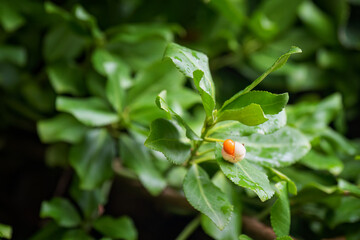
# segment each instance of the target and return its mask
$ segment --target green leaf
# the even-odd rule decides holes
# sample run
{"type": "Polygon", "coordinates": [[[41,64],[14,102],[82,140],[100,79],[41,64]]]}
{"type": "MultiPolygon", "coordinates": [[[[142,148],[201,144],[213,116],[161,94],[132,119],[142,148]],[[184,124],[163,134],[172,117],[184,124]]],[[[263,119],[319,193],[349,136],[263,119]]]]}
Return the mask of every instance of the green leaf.
{"type": "Polygon", "coordinates": [[[90,219],[94,217],[94,216],[98,216],[99,205],[104,205],[107,203],[108,197],[111,187],[111,182],[109,181],[105,182],[100,186],[94,189],[90,190],[84,190],[79,187],[79,179],[75,178],[72,183],[69,191],[71,196],[76,202],[81,209],[85,219],[90,219]]]}
{"type": "Polygon", "coordinates": [[[209,5],[219,12],[222,16],[226,18],[231,22],[235,23],[238,27],[244,24],[246,20],[246,2],[241,0],[213,0],[207,3],[209,4],[209,5]]]}
{"type": "Polygon", "coordinates": [[[241,231],[242,219],[241,210],[242,212],[242,206],[241,202],[239,189],[233,184],[219,171],[213,178],[212,182],[227,196],[231,203],[234,207],[233,213],[229,221],[229,222],[223,230],[219,230],[213,222],[205,215],[201,215],[201,224],[204,231],[210,236],[215,239],[223,240],[232,239],[236,239],[239,235],[241,231]]]}
{"type": "Polygon", "coordinates": [[[284,109],[280,113],[273,115],[265,115],[268,120],[266,122],[256,126],[248,126],[236,121],[223,121],[218,123],[208,131],[207,135],[211,137],[214,133],[218,137],[226,139],[229,136],[247,136],[251,135],[255,133],[262,134],[269,134],[274,132],[278,130],[286,125],[286,114],[284,109]]]}
{"type": "Polygon", "coordinates": [[[17,4],[12,4],[12,2],[3,1],[1,2],[0,13],[0,22],[4,29],[8,32],[12,32],[16,30],[26,23],[26,21],[22,15],[20,13],[17,4]]]}
{"type": "Polygon", "coordinates": [[[360,186],[355,185],[346,181],[347,180],[339,179],[338,182],[338,188],[346,193],[350,193],[355,196],[359,198],[360,198],[360,186]]]}
{"type": "Polygon", "coordinates": [[[141,182],[150,193],[155,196],[160,194],[166,186],[166,182],[154,165],[154,162],[147,148],[145,148],[143,144],[136,141],[127,136],[123,135],[121,138],[120,152],[122,160],[124,161],[124,165],[135,172],[139,178],[141,182]]]}
{"type": "Polygon", "coordinates": [[[288,235],[290,231],[290,223],[291,219],[290,212],[290,206],[288,197],[287,186],[287,182],[279,182],[274,186],[277,188],[277,192],[278,198],[274,204],[271,209],[271,214],[270,216],[271,224],[277,237],[283,237],[288,235]]]}
{"type": "Polygon", "coordinates": [[[189,139],[194,140],[201,140],[201,139],[188,125],[180,116],[169,107],[166,101],[166,91],[164,90],[158,95],[156,99],[156,103],[159,108],[163,110],[176,120],[179,125],[183,126],[186,130],[186,135],[189,139]]]}
{"type": "Polygon", "coordinates": [[[24,66],[26,62],[26,50],[24,47],[8,45],[0,45],[0,62],[7,62],[20,66],[24,66]]]}
{"type": "Polygon", "coordinates": [[[339,113],[342,108],[342,98],[340,94],[336,93],[324,98],[320,103],[304,102],[294,105],[287,107],[288,123],[306,132],[321,134],[323,130],[325,130],[329,123],[334,120],[339,113]]]}
{"type": "Polygon", "coordinates": [[[254,88],[271,73],[282,67],[287,61],[292,54],[296,54],[302,52],[300,48],[294,46],[293,45],[288,52],[284,54],[276,60],[274,64],[268,69],[259,77],[243,90],[239,92],[232,97],[223,104],[222,108],[224,108],[235,101],[240,97],[245,94],[249,92],[254,88]]]}
{"type": "Polygon", "coordinates": [[[185,167],[179,166],[174,166],[167,174],[167,181],[169,185],[170,186],[178,188],[181,188],[185,177],[187,172],[187,170],[185,167]]]}
{"type": "Polygon", "coordinates": [[[230,109],[219,112],[217,116],[216,122],[219,122],[229,120],[235,120],[245,125],[251,126],[255,126],[263,123],[267,121],[268,120],[265,115],[260,105],[253,103],[251,104],[241,108],[235,109],[230,109]]]}
{"type": "Polygon", "coordinates": [[[223,111],[234,109],[239,109],[247,106],[253,103],[260,105],[262,109],[265,114],[278,114],[284,108],[287,103],[289,98],[288,93],[279,94],[275,94],[265,91],[251,91],[240,96],[220,109],[218,113],[219,115],[223,111]]]}
{"type": "Polygon", "coordinates": [[[67,199],[55,197],[49,201],[44,201],[41,206],[40,215],[41,218],[44,218],[49,217],[54,219],[57,223],[59,225],[63,227],[74,227],[78,226],[81,222],[81,219],[78,213],[73,205],[67,199]]]}
{"type": "Polygon", "coordinates": [[[190,204],[196,209],[210,218],[216,225],[222,231],[228,223],[231,217],[233,209],[233,205],[230,204],[225,195],[220,189],[213,184],[209,178],[208,174],[198,165],[194,164],[189,170],[184,180],[183,186],[185,195],[190,204]]]}
{"type": "Polygon", "coordinates": [[[12,237],[12,227],[7,225],[1,224],[0,225],[0,238],[2,238],[11,239],[12,237]]]}
{"type": "Polygon", "coordinates": [[[114,218],[109,216],[103,216],[94,221],[93,226],[96,230],[103,234],[104,236],[116,239],[134,240],[138,238],[138,234],[133,222],[130,217],[124,216],[118,218],[114,218]]]}
{"type": "Polygon", "coordinates": [[[277,237],[276,240],[292,240],[294,239],[289,236],[283,236],[281,237],[277,237]]]}
{"type": "Polygon", "coordinates": [[[283,0],[273,0],[271,1],[265,1],[258,4],[255,10],[250,19],[249,24],[252,30],[261,38],[269,41],[292,26],[296,20],[297,16],[297,10],[302,0],[295,0],[291,1],[283,0]],[[282,9],[286,9],[286,11],[282,11],[282,9]]]}
{"type": "Polygon", "coordinates": [[[188,77],[193,78],[195,85],[201,96],[207,117],[212,116],[212,113],[215,108],[215,90],[214,85],[209,68],[207,55],[181,46],[174,43],[170,43],[167,47],[165,51],[164,58],[170,58],[179,70],[181,72],[188,77]]]}
{"type": "Polygon", "coordinates": [[[79,34],[74,33],[70,26],[66,24],[62,24],[53,28],[45,35],[43,49],[43,53],[46,61],[50,61],[50,62],[58,60],[71,60],[77,57],[83,51],[87,44],[87,40],[83,37],[78,35],[79,34]]]}
{"type": "Polygon", "coordinates": [[[67,93],[78,96],[84,94],[84,85],[82,73],[80,68],[73,64],[65,62],[58,62],[53,64],[52,64],[47,67],[47,72],[49,76],[50,82],[52,86],[57,94],[65,94],[67,93]]]}
{"type": "Polygon", "coordinates": [[[242,234],[239,236],[239,240],[251,240],[253,239],[244,234],[242,234]]]}
{"type": "Polygon", "coordinates": [[[346,196],[348,197],[342,197],[341,200],[340,204],[336,206],[334,210],[334,214],[330,221],[330,227],[334,227],[342,223],[354,223],[360,220],[360,199],[350,196],[346,196]]]}
{"type": "Polygon", "coordinates": [[[225,175],[228,178],[234,183],[239,186],[247,188],[253,191],[257,194],[261,201],[265,201],[269,199],[273,196],[274,192],[271,186],[267,176],[264,172],[257,168],[248,160],[246,158],[239,162],[235,163],[230,163],[226,161],[222,158],[221,151],[222,147],[218,144],[216,144],[216,148],[215,153],[216,158],[221,170],[225,175]]]}
{"type": "Polygon", "coordinates": [[[336,175],[340,174],[343,169],[344,166],[341,160],[335,155],[331,155],[327,154],[327,155],[320,153],[319,152],[315,150],[311,150],[305,157],[300,160],[300,163],[312,169],[317,170],[327,170],[331,173],[335,175],[336,175]]]}
{"type": "Polygon", "coordinates": [[[225,140],[229,138],[244,144],[246,148],[246,159],[252,162],[258,163],[265,166],[272,167],[288,166],[294,163],[307,154],[311,147],[311,146],[307,138],[299,131],[293,128],[285,127],[269,135],[255,134],[248,136],[239,136],[236,132],[227,136],[220,133],[213,133],[211,137],[218,138],[225,140]]]}
{"type": "Polygon", "coordinates": [[[83,137],[87,129],[87,128],[70,115],[66,114],[59,114],[53,118],[39,121],[37,124],[37,128],[39,136],[42,142],[47,143],[62,141],[70,143],[76,143],[80,141],[83,137]]]}
{"type": "Polygon", "coordinates": [[[53,221],[51,221],[44,226],[31,237],[30,240],[46,240],[50,239],[55,240],[62,240],[62,236],[64,235],[64,228],[61,227],[53,221]]]}
{"type": "Polygon", "coordinates": [[[297,195],[297,188],[294,182],[287,176],[281,172],[273,168],[268,168],[272,174],[273,173],[275,176],[275,181],[285,181],[287,182],[288,192],[294,195],[297,195]]]}
{"type": "Polygon", "coordinates": [[[65,143],[56,143],[47,147],[45,154],[45,161],[47,166],[52,167],[60,167],[65,168],[69,165],[68,161],[69,149],[69,145],[65,143]]]}
{"type": "Polygon", "coordinates": [[[96,188],[100,185],[107,180],[113,176],[112,163],[113,159],[115,156],[115,146],[113,140],[105,129],[95,129],[90,131],[86,134],[85,138],[82,142],[78,144],[73,146],[70,152],[70,164],[75,170],[80,179],[80,188],[87,190],[91,190],[96,188]]]}
{"type": "Polygon", "coordinates": [[[190,150],[191,146],[181,141],[179,132],[175,125],[171,122],[167,120],[163,119],[157,119],[151,123],[150,129],[150,133],[148,137],[145,142],[145,146],[149,147],[151,149],[161,152],[165,155],[167,159],[175,164],[181,164],[185,162],[190,156],[190,150]]]}
{"type": "Polygon", "coordinates": [[[109,101],[117,112],[120,113],[124,105],[125,95],[124,89],[128,87],[131,83],[130,70],[128,66],[117,56],[104,49],[96,49],[92,56],[92,62],[95,69],[101,74],[108,78],[106,86],[106,95],[109,101]]]}
{"type": "Polygon", "coordinates": [[[111,111],[105,101],[97,97],[83,98],[57,97],[56,102],[56,106],[57,110],[69,113],[73,115],[77,120],[86,125],[92,127],[102,126],[118,122],[119,118],[117,114],[111,111]]]}
{"type": "Polygon", "coordinates": [[[332,21],[329,16],[328,16],[319,8],[311,1],[304,1],[300,6],[298,10],[299,17],[310,29],[314,34],[327,43],[336,43],[337,39],[336,27],[332,21]]]}
{"type": "Polygon", "coordinates": [[[90,236],[84,230],[80,229],[73,229],[65,232],[61,239],[64,240],[92,240],[95,239],[90,236]]]}

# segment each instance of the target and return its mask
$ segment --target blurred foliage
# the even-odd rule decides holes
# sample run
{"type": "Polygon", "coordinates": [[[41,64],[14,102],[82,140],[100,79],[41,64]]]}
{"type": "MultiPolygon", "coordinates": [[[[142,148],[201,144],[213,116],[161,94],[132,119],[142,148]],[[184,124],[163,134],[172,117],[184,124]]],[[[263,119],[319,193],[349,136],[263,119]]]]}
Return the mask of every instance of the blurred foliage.
{"type": "MultiPolygon", "coordinates": [[[[262,187],[273,193],[260,199],[269,199],[276,191],[277,200],[261,203],[255,197],[255,193],[236,186],[247,187],[248,179],[237,181],[228,176],[235,170],[220,162],[220,169],[237,185],[230,184],[223,175],[214,172],[212,163],[204,162],[198,170],[209,188],[222,189],[228,199],[223,206],[232,206],[237,211],[227,229],[219,231],[209,217],[202,213],[200,223],[205,233],[216,239],[233,239],[241,234],[241,212],[251,215],[271,214],[271,224],[280,239],[287,239],[289,234],[299,239],[315,239],[327,237],[345,236],[349,239],[359,239],[360,203],[360,160],[354,160],[360,149],[359,138],[360,71],[360,6],[357,0],[279,0],[265,1],[229,0],[193,1],[136,0],[104,1],[50,1],[0,0],[0,129],[20,129],[37,133],[42,142],[48,144],[44,160],[49,167],[73,168],[76,173],[68,190],[70,196],[44,200],[39,216],[53,219],[40,229],[31,239],[91,239],[96,235],[116,239],[135,239],[142,236],[129,216],[105,216],[99,209],[106,204],[114,175],[138,179],[151,195],[158,196],[168,185],[181,192],[182,180],[192,187],[194,179],[186,175],[187,170],[181,166],[173,166],[162,154],[143,146],[151,128],[158,126],[167,134],[174,131],[178,134],[165,137],[180,139],[176,144],[183,151],[170,153],[171,162],[180,163],[185,162],[192,146],[182,140],[188,138],[195,141],[200,135],[203,119],[210,116],[213,109],[247,86],[269,68],[276,59],[295,45],[302,49],[302,54],[293,55],[284,67],[269,75],[258,87],[278,93],[289,91],[291,105],[280,113],[264,112],[269,121],[254,127],[232,122],[222,122],[209,131],[209,137],[226,138],[230,136],[248,145],[249,158],[253,161],[244,167],[261,173],[262,187]],[[167,45],[174,41],[186,47],[200,51],[209,57],[209,69],[199,68],[217,86],[205,97],[206,90],[195,81],[189,81],[195,69],[182,69],[183,76],[169,60],[162,61],[167,45]],[[291,215],[291,231],[280,222],[290,222],[291,215]],[[202,111],[201,103],[210,100],[209,105],[202,111]],[[157,94],[166,89],[166,97],[157,94]],[[280,139],[277,148],[270,145],[280,139]],[[286,215],[276,216],[278,211],[283,211],[286,215]],[[202,95],[197,94],[192,88],[197,89],[202,95]],[[283,155],[270,155],[279,152],[283,155]]],[[[11,231],[9,226],[1,225],[0,234],[10,239],[11,231]]],[[[0,150],[6,138],[5,134],[0,134],[0,150]]],[[[208,151],[212,144],[206,144],[199,150],[208,151]]],[[[197,167],[192,167],[189,172],[195,174],[197,167]]],[[[229,118],[225,114],[223,120],[239,120],[229,118]]],[[[249,239],[244,234],[239,239],[249,239]]]]}

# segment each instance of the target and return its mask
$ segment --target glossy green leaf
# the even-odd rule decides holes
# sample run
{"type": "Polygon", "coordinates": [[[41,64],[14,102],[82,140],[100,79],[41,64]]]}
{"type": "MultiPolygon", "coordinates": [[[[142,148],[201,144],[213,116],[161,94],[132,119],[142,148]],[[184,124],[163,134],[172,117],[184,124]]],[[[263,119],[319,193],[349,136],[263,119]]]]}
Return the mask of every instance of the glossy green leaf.
{"type": "Polygon", "coordinates": [[[0,236],[1,238],[10,239],[12,238],[12,227],[8,225],[0,224],[0,236]]]}
{"type": "Polygon", "coordinates": [[[109,216],[103,216],[99,218],[93,223],[94,228],[98,231],[102,233],[104,236],[116,239],[134,240],[137,239],[138,235],[137,231],[131,218],[124,216],[118,218],[114,218],[109,216]]]}
{"type": "Polygon", "coordinates": [[[282,181],[284,182],[279,182],[274,186],[277,188],[277,192],[278,198],[272,207],[270,216],[271,224],[277,237],[283,237],[288,235],[290,231],[290,223],[291,219],[290,212],[290,205],[288,197],[287,184],[287,182],[282,181]]]}
{"type": "Polygon", "coordinates": [[[227,178],[228,178],[234,183],[239,186],[244,187],[253,191],[257,194],[261,201],[265,201],[269,199],[273,196],[274,192],[272,188],[268,179],[267,175],[255,166],[246,158],[241,161],[234,164],[226,161],[222,158],[221,151],[221,147],[218,143],[216,146],[215,155],[220,168],[227,178]]]}
{"type": "Polygon", "coordinates": [[[48,66],[47,71],[51,84],[57,94],[64,94],[68,93],[76,96],[84,94],[84,85],[82,73],[80,68],[75,65],[64,62],[58,62],[48,66]]]}
{"type": "Polygon", "coordinates": [[[97,22],[96,18],[93,16],[88,12],[80,5],[75,5],[73,13],[75,18],[80,21],[84,23],[90,30],[92,34],[92,36],[100,42],[102,42],[103,38],[104,38],[103,34],[99,28],[97,22]]]}
{"type": "Polygon", "coordinates": [[[37,125],[38,134],[42,142],[47,143],[62,141],[70,143],[76,143],[80,141],[83,137],[87,129],[87,128],[70,115],[66,114],[59,114],[53,118],[39,121],[37,125]]]}
{"type": "Polygon", "coordinates": [[[342,161],[336,156],[327,154],[327,155],[320,153],[315,150],[311,150],[305,157],[300,160],[300,163],[312,169],[317,170],[326,170],[335,175],[337,175],[342,171],[344,166],[343,165],[342,161]]]}
{"type": "Polygon", "coordinates": [[[215,239],[222,240],[233,239],[237,239],[241,231],[242,220],[242,216],[241,214],[242,210],[242,206],[241,202],[239,189],[234,185],[219,171],[213,178],[212,180],[215,186],[217,186],[227,196],[231,203],[234,207],[233,213],[229,221],[229,222],[223,230],[219,230],[213,222],[205,215],[201,215],[201,224],[203,229],[207,234],[215,239]]]}
{"type": "Polygon", "coordinates": [[[231,205],[229,201],[222,191],[211,182],[207,173],[198,165],[194,164],[189,170],[184,180],[183,186],[185,195],[190,204],[196,209],[210,218],[220,230],[223,230],[228,223],[231,217],[233,209],[233,205],[231,205]]]}
{"type": "Polygon", "coordinates": [[[165,51],[164,57],[169,58],[173,61],[176,66],[184,75],[188,77],[193,78],[195,85],[201,96],[206,114],[208,116],[212,116],[212,113],[215,108],[215,90],[214,85],[209,68],[208,63],[208,59],[206,55],[200,52],[195,51],[181,46],[174,43],[170,43],[165,51]]]}
{"type": "Polygon", "coordinates": [[[360,198],[360,186],[355,185],[343,179],[339,179],[338,182],[338,188],[346,193],[350,193],[355,196],[359,198],[360,198]]]}
{"type": "Polygon", "coordinates": [[[230,109],[219,112],[217,116],[216,122],[219,122],[229,120],[235,120],[245,125],[251,126],[255,126],[263,123],[267,121],[268,120],[265,115],[260,105],[253,103],[252,104],[236,109],[230,109]]]}
{"type": "Polygon", "coordinates": [[[334,227],[342,223],[354,223],[360,220],[360,199],[350,196],[345,197],[341,198],[340,204],[336,206],[334,210],[334,214],[330,221],[330,226],[334,227]]]}
{"type": "Polygon", "coordinates": [[[201,140],[201,139],[188,125],[180,116],[169,107],[166,101],[166,91],[162,91],[157,97],[156,99],[156,103],[159,108],[163,110],[176,120],[179,125],[183,126],[186,130],[186,135],[189,139],[194,140],[201,140]]]}
{"type": "Polygon", "coordinates": [[[103,184],[107,180],[113,176],[112,163],[113,159],[115,156],[115,145],[111,137],[105,129],[95,129],[90,131],[86,134],[85,138],[82,142],[78,144],[73,146],[70,152],[70,164],[75,170],[80,179],[80,188],[87,190],[91,190],[96,188],[103,184]]]}
{"type": "Polygon", "coordinates": [[[265,114],[277,114],[283,110],[288,101],[289,97],[287,93],[279,94],[275,94],[265,91],[250,91],[243,94],[238,97],[231,102],[225,105],[219,110],[218,115],[220,115],[222,111],[230,110],[235,109],[239,109],[247,106],[253,103],[260,105],[262,109],[265,114]]]}
{"type": "Polygon", "coordinates": [[[150,133],[148,137],[145,142],[145,146],[149,147],[151,149],[161,152],[165,155],[167,159],[175,164],[181,164],[185,162],[190,156],[190,150],[191,146],[189,144],[182,142],[180,138],[180,134],[176,126],[171,122],[167,120],[163,119],[157,119],[151,123],[150,129],[150,133]]]}
{"type": "Polygon", "coordinates": [[[143,144],[136,141],[127,136],[123,135],[121,138],[121,145],[120,151],[121,157],[124,162],[124,165],[135,172],[139,178],[141,182],[150,193],[155,196],[160,194],[166,186],[166,182],[154,165],[154,162],[147,148],[145,148],[143,144]]]}
{"type": "Polygon", "coordinates": [[[56,106],[57,110],[70,113],[78,120],[82,123],[88,126],[93,127],[108,125],[108,124],[115,123],[119,121],[118,115],[110,110],[106,102],[101,99],[96,97],[83,98],[57,97],[56,102],[56,106]]]}
{"type": "Polygon", "coordinates": [[[208,131],[207,136],[211,136],[215,134],[218,137],[226,139],[229,136],[247,136],[251,135],[255,133],[262,134],[269,134],[274,132],[278,130],[286,125],[286,114],[284,109],[280,113],[273,115],[265,115],[268,120],[264,123],[260,124],[256,126],[248,126],[240,123],[236,121],[224,121],[218,123],[208,131]]]}
{"type": "Polygon", "coordinates": [[[80,216],[74,206],[67,199],[55,197],[49,201],[44,201],[41,206],[40,215],[40,217],[44,218],[48,217],[52,218],[56,221],[58,225],[65,227],[73,227],[77,226],[81,223],[81,219],[80,216]]]}
{"type": "Polygon", "coordinates": [[[248,136],[240,136],[236,133],[225,136],[224,134],[215,132],[211,136],[215,138],[219,138],[224,140],[229,138],[244,144],[246,148],[246,159],[254,163],[258,163],[270,167],[274,167],[287,166],[293,164],[307,154],[311,147],[307,138],[299,131],[293,128],[285,127],[269,135],[255,134],[248,136]]]}
{"type": "Polygon", "coordinates": [[[264,72],[261,76],[256,79],[248,86],[244,89],[239,92],[232,97],[223,104],[222,108],[226,108],[227,106],[235,101],[240,97],[245,94],[249,92],[253,89],[260,83],[264,80],[266,76],[280,68],[284,65],[292,54],[296,54],[302,52],[300,48],[296,47],[293,46],[288,52],[284,54],[276,60],[274,64],[264,72]]]}

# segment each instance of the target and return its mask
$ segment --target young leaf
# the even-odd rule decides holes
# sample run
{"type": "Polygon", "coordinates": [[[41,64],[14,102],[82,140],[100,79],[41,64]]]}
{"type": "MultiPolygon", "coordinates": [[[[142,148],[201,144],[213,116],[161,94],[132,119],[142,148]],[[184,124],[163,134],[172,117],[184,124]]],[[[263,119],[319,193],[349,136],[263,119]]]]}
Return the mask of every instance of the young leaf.
{"type": "Polygon", "coordinates": [[[157,97],[156,99],[156,103],[159,108],[163,110],[176,120],[179,125],[183,126],[186,130],[186,135],[189,139],[194,140],[201,140],[201,139],[188,125],[180,116],[169,107],[166,101],[166,91],[162,91],[157,97]]]}
{"type": "Polygon", "coordinates": [[[133,170],[138,176],[141,182],[150,193],[155,196],[161,193],[166,186],[166,182],[154,165],[154,163],[149,153],[147,148],[144,147],[142,143],[139,143],[124,134],[121,138],[120,153],[122,158],[124,162],[124,165],[133,170]]]}
{"type": "Polygon", "coordinates": [[[287,186],[287,182],[281,181],[283,182],[279,182],[274,186],[277,188],[277,192],[278,198],[274,204],[271,209],[271,214],[270,216],[271,224],[277,237],[283,237],[288,235],[290,231],[290,206],[288,197],[287,186]]]}
{"type": "Polygon", "coordinates": [[[219,122],[227,120],[235,120],[245,125],[251,126],[255,126],[263,123],[267,121],[268,120],[265,115],[260,105],[253,103],[252,104],[236,109],[230,109],[219,112],[217,116],[216,122],[219,122]]]}
{"type": "Polygon", "coordinates": [[[94,97],[81,99],[77,98],[63,97],[57,97],[56,102],[56,106],[57,110],[70,113],[82,123],[86,125],[91,127],[95,127],[107,125],[119,121],[118,115],[110,110],[106,103],[102,99],[94,97]]]}
{"type": "Polygon", "coordinates": [[[217,144],[216,145],[215,155],[220,168],[227,178],[228,178],[237,185],[247,188],[253,191],[257,194],[261,201],[265,201],[269,199],[273,196],[274,192],[271,186],[266,174],[257,168],[246,159],[246,158],[239,162],[235,163],[230,163],[224,160],[221,153],[221,146],[217,144]]]}
{"type": "MultiPolygon", "coordinates": [[[[240,111],[243,109],[252,104],[259,104],[262,110],[266,114],[277,114],[282,111],[287,103],[289,98],[287,93],[281,94],[274,94],[269,92],[263,91],[250,91],[250,92],[243,94],[233,101],[220,109],[217,115],[218,121],[221,121],[223,115],[225,114],[228,117],[224,120],[237,120],[244,123],[241,119],[245,113],[240,111]],[[225,113],[230,112],[227,114],[225,113]]],[[[252,124],[246,124],[252,126],[258,122],[253,120],[255,122],[252,124]]],[[[262,115],[260,118],[264,118],[262,115]]]]}
{"type": "Polygon", "coordinates": [[[83,137],[87,129],[87,128],[70,115],[66,114],[59,114],[53,118],[39,121],[37,125],[38,134],[42,142],[47,143],[62,141],[70,143],[76,143],[80,141],[83,137]]]}
{"type": "Polygon", "coordinates": [[[167,47],[165,51],[164,58],[170,58],[176,66],[184,75],[188,77],[193,78],[195,85],[201,96],[207,117],[212,116],[212,113],[215,108],[215,90],[214,85],[209,68],[207,55],[181,46],[174,43],[170,43],[167,47]]]}
{"type": "Polygon", "coordinates": [[[131,218],[124,216],[118,218],[114,218],[109,216],[103,216],[94,221],[93,225],[95,229],[104,235],[104,236],[116,239],[134,240],[137,239],[138,235],[137,231],[131,218]]]}
{"type": "Polygon", "coordinates": [[[212,137],[224,139],[230,138],[241,143],[244,143],[246,148],[246,159],[252,162],[255,162],[270,167],[274,167],[287,166],[292,164],[307,154],[311,147],[311,146],[307,138],[299,131],[293,128],[285,127],[269,135],[255,134],[249,136],[239,137],[237,134],[225,136],[220,133],[214,133],[210,136],[212,137]]]}
{"type": "Polygon", "coordinates": [[[150,129],[150,133],[148,137],[145,142],[145,146],[149,147],[151,149],[161,152],[165,155],[167,159],[175,164],[181,164],[185,162],[190,156],[190,151],[191,145],[184,143],[180,140],[180,135],[175,125],[168,120],[162,119],[157,119],[151,123],[150,129]]]}
{"type": "Polygon", "coordinates": [[[284,108],[280,113],[273,115],[264,115],[268,119],[266,122],[256,126],[248,126],[236,121],[226,121],[220,122],[210,129],[207,134],[208,136],[212,136],[215,132],[217,137],[224,139],[228,138],[228,136],[248,136],[256,133],[261,134],[270,134],[278,130],[286,125],[286,114],[284,108]]]}
{"type": "Polygon", "coordinates": [[[89,131],[82,142],[78,144],[73,146],[70,152],[70,163],[75,170],[80,179],[80,188],[86,190],[90,190],[94,189],[110,178],[111,178],[113,174],[112,165],[112,161],[115,155],[115,148],[113,140],[105,129],[96,129],[89,131]]]}
{"type": "Polygon", "coordinates": [[[208,174],[198,165],[194,164],[189,170],[184,180],[183,186],[185,195],[190,204],[196,209],[210,218],[216,225],[222,231],[228,223],[232,215],[233,207],[227,199],[225,194],[217,187],[213,184],[209,178],[208,174]]]}
{"type": "Polygon", "coordinates": [[[40,215],[40,217],[44,218],[49,217],[53,218],[57,223],[59,225],[63,227],[73,227],[77,226],[81,223],[81,219],[78,213],[73,205],[66,199],[55,197],[57,198],[54,198],[49,201],[44,201],[41,206],[40,215]]]}
{"type": "Polygon", "coordinates": [[[327,170],[331,173],[335,175],[336,175],[340,174],[343,169],[344,166],[342,162],[336,155],[332,155],[328,154],[326,155],[322,154],[315,150],[311,150],[305,157],[300,160],[300,163],[312,169],[317,170],[327,170]]]}
{"type": "Polygon", "coordinates": [[[12,227],[7,225],[1,224],[0,225],[0,238],[2,238],[11,239],[12,237],[12,227]]]}
{"type": "Polygon", "coordinates": [[[230,201],[230,202],[234,207],[233,213],[231,217],[227,226],[223,230],[219,230],[216,226],[211,220],[210,218],[202,214],[201,219],[201,224],[203,229],[207,234],[215,239],[222,240],[233,239],[237,239],[241,231],[242,219],[241,213],[242,211],[242,206],[238,187],[233,184],[225,177],[223,173],[219,171],[213,178],[212,181],[222,192],[224,192],[230,201]]]}
{"type": "Polygon", "coordinates": [[[267,76],[272,72],[282,67],[287,61],[289,57],[293,54],[300,53],[302,52],[300,48],[296,47],[293,46],[288,52],[284,54],[276,60],[274,64],[264,73],[259,77],[252,83],[243,90],[239,92],[232,97],[223,104],[222,108],[224,108],[235,101],[241,96],[249,92],[259,84],[267,76]]]}

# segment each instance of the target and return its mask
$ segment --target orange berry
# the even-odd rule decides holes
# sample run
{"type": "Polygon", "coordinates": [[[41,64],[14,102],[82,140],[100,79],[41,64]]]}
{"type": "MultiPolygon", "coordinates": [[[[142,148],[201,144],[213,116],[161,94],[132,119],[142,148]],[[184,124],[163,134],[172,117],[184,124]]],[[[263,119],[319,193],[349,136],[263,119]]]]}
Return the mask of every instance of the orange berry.
{"type": "Polygon", "coordinates": [[[225,152],[231,155],[233,155],[235,150],[235,142],[233,140],[229,139],[228,139],[226,140],[225,140],[223,144],[223,148],[225,152]]]}

